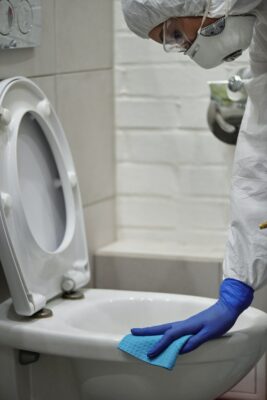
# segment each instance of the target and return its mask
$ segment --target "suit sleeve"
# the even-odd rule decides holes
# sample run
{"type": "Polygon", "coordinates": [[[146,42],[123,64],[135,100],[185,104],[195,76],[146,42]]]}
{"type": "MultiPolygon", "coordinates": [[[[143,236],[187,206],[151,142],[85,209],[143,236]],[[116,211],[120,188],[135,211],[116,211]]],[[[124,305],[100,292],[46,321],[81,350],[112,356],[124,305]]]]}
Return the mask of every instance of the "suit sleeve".
{"type": "Polygon", "coordinates": [[[235,155],[231,191],[231,219],[223,267],[224,271],[224,278],[228,277],[240,280],[256,290],[267,283],[267,230],[259,230],[259,224],[267,220],[267,3],[263,1],[257,11],[257,19],[250,51],[250,65],[253,77],[246,85],[248,100],[238,139],[235,155]]]}

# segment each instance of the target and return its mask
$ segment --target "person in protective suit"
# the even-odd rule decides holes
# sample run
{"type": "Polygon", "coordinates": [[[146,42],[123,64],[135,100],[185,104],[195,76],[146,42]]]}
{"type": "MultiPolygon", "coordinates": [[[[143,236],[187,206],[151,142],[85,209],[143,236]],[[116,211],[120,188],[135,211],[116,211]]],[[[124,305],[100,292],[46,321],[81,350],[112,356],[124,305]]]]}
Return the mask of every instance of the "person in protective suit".
{"type": "Polygon", "coordinates": [[[231,218],[223,266],[224,274],[220,288],[218,301],[207,309],[185,320],[144,328],[132,328],[132,335],[164,335],[148,353],[148,357],[153,358],[163,351],[175,340],[185,335],[192,335],[182,348],[181,353],[187,353],[195,349],[208,340],[220,337],[232,327],[241,313],[252,303],[254,292],[267,283],[267,230],[260,229],[261,223],[267,219],[267,1],[261,0],[122,0],[123,13],[128,27],[139,36],[143,38],[150,38],[162,44],[165,51],[177,51],[187,55],[203,68],[211,68],[236,58],[249,46],[251,77],[246,84],[248,99],[238,138],[234,162],[231,195],[231,218]]]}

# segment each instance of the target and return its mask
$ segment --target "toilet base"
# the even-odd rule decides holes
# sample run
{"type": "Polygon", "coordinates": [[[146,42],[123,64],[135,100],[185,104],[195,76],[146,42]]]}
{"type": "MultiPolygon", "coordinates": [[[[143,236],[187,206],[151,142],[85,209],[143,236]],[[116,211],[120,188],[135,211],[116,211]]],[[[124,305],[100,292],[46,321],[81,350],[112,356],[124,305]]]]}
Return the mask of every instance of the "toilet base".
{"type": "Polygon", "coordinates": [[[228,391],[241,377],[236,376],[236,364],[232,361],[223,362],[216,366],[216,375],[211,378],[208,386],[207,381],[211,375],[211,366],[208,364],[200,364],[196,375],[196,369],[192,368],[191,364],[179,364],[171,371],[143,363],[137,360],[129,363],[92,361],[88,360],[77,360],[73,359],[71,363],[80,389],[81,400],[116,400],[120,399],[135,400],[213,400],[225,392],[225,379],[229,382],[228,391]],[[186,375],[186,381],[182,380],[186,375]]]}
{"type": "Polygon", "coordinates": [[[68,400],[116,400],[120,399],[131,400],[213,400],[225,391],[225,378],[229,383],[229,390],[231,379],[233,383],[240,377],[236,376],[236,366],[233,361],[221,362],[216,369],[216,375],[212,377],[207,388],[207,376],[211,376],[210,364],[200,363],[197,373],[190,363],[184,364],[178,362],[172,372],[158,367],[151,366],[134,359],[130,362],[119,362],[79,359],[41,354],[39,360],[35,363],[27,365],[20,365],[17,350],[5,348],[0,348],[2,359],[6,364],[7,375],[0,377],[0,398],[7,400],[28,400],[32,398],[39,400],[57,400],[61,399],[68,400]],[[182,379],[187,376],[186,382],[182,379]]]}

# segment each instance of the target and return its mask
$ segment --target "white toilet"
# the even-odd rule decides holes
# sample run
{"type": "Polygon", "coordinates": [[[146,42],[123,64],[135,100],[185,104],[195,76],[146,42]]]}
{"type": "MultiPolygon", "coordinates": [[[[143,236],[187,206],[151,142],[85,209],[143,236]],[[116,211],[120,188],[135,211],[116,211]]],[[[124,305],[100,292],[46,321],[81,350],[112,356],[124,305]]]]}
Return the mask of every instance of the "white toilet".
{"type": "Polygon", "coordinates": [[[166,294],[94,289],[82,289],[90,279],[90,273],[79,186],[69,147],[59,120],[44,93],[30,80],[20,77],[16,77],[0,82],[0,249],[1,259],[12,297],[0,306],[0,400],[62,400],[163,400],[212,400],[236,384],[255,364],[267,350],[267,314],[252,308],[244,312],[230,332],[222,338],[208,342],[192,353],[179,357],[172,372],[143,363],[117,350],[117,344],[131,327],[157,324],[185,318],[214,303],[214,299],[166,294]]]}

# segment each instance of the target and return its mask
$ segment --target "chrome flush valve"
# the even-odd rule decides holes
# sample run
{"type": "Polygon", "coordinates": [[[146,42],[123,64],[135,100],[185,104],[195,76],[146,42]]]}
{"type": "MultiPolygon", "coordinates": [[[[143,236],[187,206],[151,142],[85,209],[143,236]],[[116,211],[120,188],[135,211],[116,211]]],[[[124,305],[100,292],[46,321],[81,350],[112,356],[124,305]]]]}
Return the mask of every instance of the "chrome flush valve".
{"type": "Polygon", "coordinates": [[[239,75],[235,75],[231,77],[230,77],[228,81],[228,88],[233,92],[237,92],[241,90],[244,84],[243,80],[242,79],[239,75]]]}

